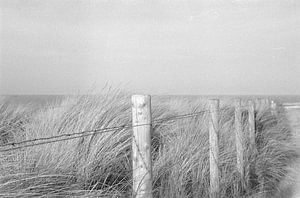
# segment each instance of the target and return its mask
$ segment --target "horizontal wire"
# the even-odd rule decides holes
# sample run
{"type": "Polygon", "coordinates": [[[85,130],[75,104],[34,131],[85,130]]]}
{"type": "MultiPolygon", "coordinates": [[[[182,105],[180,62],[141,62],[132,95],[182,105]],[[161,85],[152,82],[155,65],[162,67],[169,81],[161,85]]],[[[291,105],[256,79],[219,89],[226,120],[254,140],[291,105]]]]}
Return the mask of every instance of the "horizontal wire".
{"type": "Polygon", "coordinates": [[[63,134],[49,137],[36,138],[34,139],[26,140],[19,142],[8,143],[1,147],[7,146],[13,145],[11,146],[13,146],[21,144],[33,142],[37,141],[44,140],[54,139],[67,136],[72,136],[79,135],[87,133],[96,133],[94,132],[104,133],[121,128],[122,128],[127,125],[123,125],[115,127],[110,127],[102,129],[98,129],[83,131],[82,132],[70,133],[63,134]]]}
{"type": "MultiPolygon", "coordinates": [[[[114,127],[110,127],[101,129],[89,130],[70,134],[62,134],[60,135],[43,138],[39,138],[17,142],[9,143],[2,146],[1,147],[12,146],[33,142],[47,140],[51,140],[53,141],[47,141],[34,144],[32,144],[21,146],[5,149],[0,150],[0,152],[4,152],[23,148],[46,144],[63,141],[79,138],[97,134],[112,132],[119,129],[125,129],[148,125],[154,124],[155,123],[159,123],[165,121],[169,121],[197,116],[206,112],[210,112],[210,110],[204,110],[196,112],[193,113],[185,114],[174,116],[158,119],[153,120],[152,122],[148,124],[130,125],[127,124],[114,127]],[[52,140],[52,139],[56,139],[62,137],[68,137],[62,139],[56,140],[52,140]],[[74,136],[76,137],[71,137],[69,136],[74,136]],[[80,135],[79,136],[75,136],[76,135],[80,135]]],[[[220,108],[219,110],[229,109],[233,107],[227,107],[225,108],[220,108]]],[[[247,107],[245,106],[241,106],[241,108],[247,107]]]]}
{"type": "Polygon", "coordinates": [[[196,112],[193,113],[185,114],[174,116],[172,116],[164,118],[154,120],[153,122],[171,120],[175,120],[184,118],[193,117],[204,113],[210,111],[208,110],[205,110],[196,112]]]}
{"type": "MultiPolygon", "coordinates": [[[[125,127],[137,127],[146,125],[150,125],[148,124],[144,124],[134,125],[124,124],[126,125],[122,125],[114,127],[106,127],[108,128],[90,130],[74,133],[63,134],[55,136],[39,138],[28,140],[23,141],[19,142],[8,143],[2,146],[2,147],[9,146],[13,146],[21,144],[33,142],[37,141],[54,139],[62,137],[66,137],[84,134],[88,133],[92,133],[90,135],[103,133],[110,132],[114,130],[121,129],[125,127]]],[[[203,112],[202,110],[201,112],[197,112],[192,114],[186,114],[175,116],[159,119],[153,120],[152,123],[156,123],[168,120],[182,119],[183,118],[195,116],[195,115],[203,112]]]]}
{"type": "MultiPolygon", "coordinates": [[[[13,146],[17,144],[22,144],[36,141],[45,140],[50,140],[52,141],[47,141],[38,143],[21,146],[5,149],[0,150],[0,152],[5,152],[13,150],[15,150],[23,148],[36,146],[46,144],[63,141],[79,138],[102,133],[111,132],[112,132],[118,129],[124,129],[128,129],[136,127],[150,125],[148,124],[142,124],[138,125],[135,125],[131,126],[127,125],[123,125],[122,128],[120,127],[116,127],[108,129],[107,130],[107,127],[105,131],[99,131],[95,130],[91,131],[84,131],[84,133],[68,134],[64,134],[60,136],[58,137],[68,136],[79,135],[79,136],[63,138],[64,139],[53,140],[50,139],[55,139],[59,136],[44,138],[36,139],[19,142],[16,143],[6,144],[6,146],[9,145],[13,145],[13,146]],[[89,134],[86,134],[87,133],[89,134]]],[[[158,123],[158,121],[154,121],[156,122],[151,122],[154,123],[158,123]]]]}
{"type": "Polygon", "coordinates": [[[48,141],[37,143],[31,144],[20,146],[10,148],[6,149],[1,149],[0,152],[5,152],[13,150],[17,150],[18,149],[30,147],[46,144],[58,142],[63,141],[79,138],[80,138],[92,135],[98,133],[96,132],[92,133],[94,134],[81,134],[83,135],[73,137],[69,137],[61,139],[48,141]]]}

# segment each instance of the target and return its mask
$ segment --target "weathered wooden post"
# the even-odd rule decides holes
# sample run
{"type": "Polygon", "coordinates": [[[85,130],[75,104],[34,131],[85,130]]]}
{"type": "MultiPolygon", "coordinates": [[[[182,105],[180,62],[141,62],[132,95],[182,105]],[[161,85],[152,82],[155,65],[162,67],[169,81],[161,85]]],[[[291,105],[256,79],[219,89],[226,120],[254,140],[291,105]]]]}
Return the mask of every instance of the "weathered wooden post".
{"type": "Polygon", "coordinates": [[[275,101],[272,100],[271,103],[271,107],[270,105],[271,109],[271,113],[273,116],[277,116],[277,103],[276,105],[275,101]]]}
{"type": "Polygon", "coordinates": [[[219,167],[218,169],[219,161],[219,139],[218,141],[219,135],[219,100],[217,99],[210,99],[209,102],[210,115],[209,124],[209,142],[210,168],[210,198],[218,198],[219,196],[220,187],[219,180],[219,167]]]}
{"type": "Polygon", "coordinates": [[[241,99],[235,99],[235,129],[236,143],[237,161],[237,168],[242,180],[242,183],[245,184],[244,179],[244,161],[243,142],[243,133],[242,120],[241,103],[241,99]]]}
{"type": "Polygon", "coordinates": [[[262,99],[258,98],[257,97],[254,101],[255,106],[255,110],[256,110],[258,111],[262,109],[262,99]]]}
{"type": "Polygon", "coordinates": [[[248,116],[249,132],[249,138],[250,152],[252,152],[256,150],[255,135],[255,106],[254,102],[250,100],[249,102],[248,100],[248,116]]]}
{"type": "Polygon", "coordinates": [[[270,107],[270,100],[267,98],[264,99],[264,104],[268,110],[270,107]]]}
{"type": "Polygon", "coordinates": [[[132,122],[133,126],[132,149],[133,176],[133,197],[138,198],[152,198],[152,175],[151,152],[151,97],[148,95],[132,95],[132,122]]]}
{"type": "Polygon", "coordinates": [[[255,122],[255,105],[254,101],[250,100],[249,99],[247,108],[248,114],[248,128],[249,136],[247,137],[249,141],[249,146],[248,153],[246,153],[247,166],[245,170],[247,171],[245,174],[245,185],[247,192],[250,188],[251,190],[252,182],[253,182],[252,179],[254,179],[250,176],[252,175],[254,171],[254,167],[253,164],[248,161],[250,158],[251,154],[253,154],[257,153],[256,150],[256,145],[255,122]]]}

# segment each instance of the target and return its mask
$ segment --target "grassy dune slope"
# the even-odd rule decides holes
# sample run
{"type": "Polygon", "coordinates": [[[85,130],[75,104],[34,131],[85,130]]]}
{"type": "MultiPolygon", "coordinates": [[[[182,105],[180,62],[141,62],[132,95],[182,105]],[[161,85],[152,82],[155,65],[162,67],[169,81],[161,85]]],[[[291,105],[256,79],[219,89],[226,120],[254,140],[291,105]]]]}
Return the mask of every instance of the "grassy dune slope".
{"type": "MultiPolygon", "coordinates": [[[[132,181],[131,150],[131,129],[119,129],[114,131],[66,141],[26,148],[12,152],[0,153],[1,157],[0,196],[11,197],[37,197],[41,196],[52,197],[96,197],[102,195],[109,197],[130,197],[132,181]]],[[[222,106],[220,118],[220,157],[221,185],[221,197],[256,197],[265,192],[271,197],[279,190],[279,183],[287,173],[287,166],[297,157],[294,146],[290,144],[291,133],[283,111],[276,117],[272,116],[269,110],[263,107],[257,108],[257,127],[256,140],[258,152],[252,154],[248,149],[248,142],[245,138],[246,168],[250,182],[246,191],[241,191],[241,182],[236,167],[234,125],[234,110],[229,103],[222,106]]],[[[152,141],[154,192],[155,197],[209,197],[209,153],[207,120],[208,114],[204,113],[198,116],[174,121],[166,121],[154,124],[152,141]]],[[[47,106],[35,112],[9,110],[8,104],[5,111],[1,110],[5,105],[0,106],[1,142],[25,140],[52,136],[67,133],[74,133],[86,130],[118,126],[131,123],[131,108],[130,99],[127,95],[120,92],[115,92],[100,96],[87,96],[69,97],[61,103],[47,106]],[[6,126],[13,126],[10,130],[6,130],[6,126]],[[11,123],[18,123],[18,125],[11,125],[11,123]]],[[[153,98],[153,119],[158,119],[186,113],[202,111],[207,108],[205,102],[197,99],[191,100],[167,99],[153,98]]],[[[243,114],[245,136],[247,136],[247,115],[246,110],[243,114]]]]}

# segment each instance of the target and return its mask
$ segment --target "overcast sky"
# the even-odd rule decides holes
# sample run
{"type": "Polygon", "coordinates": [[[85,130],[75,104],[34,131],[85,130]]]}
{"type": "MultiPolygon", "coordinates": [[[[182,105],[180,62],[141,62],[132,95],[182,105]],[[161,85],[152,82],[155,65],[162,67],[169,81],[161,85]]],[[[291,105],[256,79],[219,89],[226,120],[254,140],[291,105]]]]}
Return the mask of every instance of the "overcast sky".
{"type": "Polygon", "coordinates": [[[77,92],[83,93],[93,86],[101,89],[106,83],[115,86],[121,83],[129,91],[152,94],[263,94],[300,94],[300,0],[238,0],[224,1],[152,0],[148,1],[120,0],[112,1],[90,0],[1,0],[0,27],[0,90],[2,94],[71,94],[77,92]]]}

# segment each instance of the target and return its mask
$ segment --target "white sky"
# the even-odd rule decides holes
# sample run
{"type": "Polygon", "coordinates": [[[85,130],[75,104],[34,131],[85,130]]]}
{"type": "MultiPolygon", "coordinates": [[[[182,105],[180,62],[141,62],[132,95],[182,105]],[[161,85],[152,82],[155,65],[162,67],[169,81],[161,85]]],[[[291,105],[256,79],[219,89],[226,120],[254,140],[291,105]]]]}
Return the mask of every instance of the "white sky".
{"type": "Polygon", "coordinates": [[[107,83],[111,85],[126,84],[126,88],[131,91],[152,94],[290,94],[300,94],[300,0],[263,0],[201,1],[176,0],[172,1],[156,0],[148,1],[120,0],[112,1],[90,0],[0,0],[0,90],[2,94],[67,94],[87,91],[93,85],[100,89],[107,83]]]}

